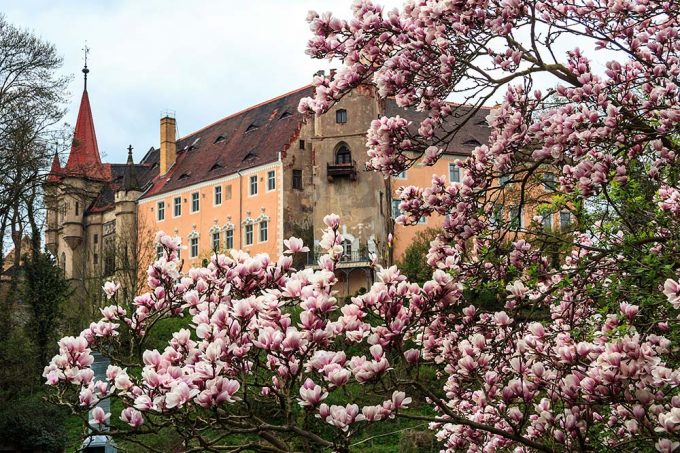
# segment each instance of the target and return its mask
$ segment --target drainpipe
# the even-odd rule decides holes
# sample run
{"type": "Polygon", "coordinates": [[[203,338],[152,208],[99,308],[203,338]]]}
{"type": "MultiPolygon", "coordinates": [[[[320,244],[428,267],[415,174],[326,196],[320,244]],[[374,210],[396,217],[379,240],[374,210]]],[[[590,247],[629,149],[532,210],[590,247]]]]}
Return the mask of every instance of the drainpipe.
{"type": "Polygon", "coordinates": [[[239,175],[239,214],[238,218],[239,234],[239,250],[243,249],[243,229],[242,222],[242,175],[240,170],[237,170],[237,174],[239,175]]]}

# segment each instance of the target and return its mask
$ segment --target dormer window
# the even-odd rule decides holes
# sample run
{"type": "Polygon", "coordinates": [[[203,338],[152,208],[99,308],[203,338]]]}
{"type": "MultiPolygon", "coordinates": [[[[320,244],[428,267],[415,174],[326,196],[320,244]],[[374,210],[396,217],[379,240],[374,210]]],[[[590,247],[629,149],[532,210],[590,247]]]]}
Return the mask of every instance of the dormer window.
{"type": "Polygon", "coordinates": [[[197,138],[189,145],[188,150],[190,151],[198,148],[198,145],[200,141],[200,137],[198,138],[197,138]]]}
{"type": "Polygon", "coordinates": [[[247,127],[246,132],[249,132],[258,128],[259,126],[254,123],[252,123],[247,127]]]}
{"type": "Polygon", "coordinates": [[[243,161],[254,160],[257,156],[257,154],[253,152],[248,152],[244,158],[243,157],[243,161]]]}
{"type": "Polygon", "coordinates": [[[215,139],[214,144],[216,144],[222,142],[226,140],[226,137],[222,135],[220,135],[215,139]]]}
{"type": "Polygon", "coordinates": [[[188,172],[181,174],[178,178],[178,180],[184,180],[189,178],[191,173],[189,172],[188,172]]]}
{"type": "Polygon", "coordinates": [[[280,115],[279,119],[284,119],[292,116],[291,112],[285,111],[280,115]]]}
{"type": "Polygon", "coordinates": [[[340,109],[336,110],[336,123],[338,123],[343,124],[347,122],[347,111],[344,109],[340,109]]]}
{"type": "Polygon", "coordinates": [[[478,140],[474,139],[469,139],[462,143],[465,145],[478,146],[482,145],[481,144],[478,140]]]}
{"type": "Polygon", "coordinates": [[[210,169],[210,171],[213,171],[224,167],[223,166],[219,160],[217,163],[216,161],[210,169]]]}

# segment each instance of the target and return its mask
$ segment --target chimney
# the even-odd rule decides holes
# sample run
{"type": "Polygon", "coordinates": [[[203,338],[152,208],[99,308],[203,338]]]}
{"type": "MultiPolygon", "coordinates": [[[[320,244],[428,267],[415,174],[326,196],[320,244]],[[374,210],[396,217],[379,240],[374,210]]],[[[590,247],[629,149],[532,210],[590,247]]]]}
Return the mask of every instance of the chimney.
{"type": "Polygon", "coordinates": [[[167,113],[160,119],[160,174],[161,176],[165,175],[171,166],[175,163],[176,157],[176,120],[173,114],[167,113]]]}

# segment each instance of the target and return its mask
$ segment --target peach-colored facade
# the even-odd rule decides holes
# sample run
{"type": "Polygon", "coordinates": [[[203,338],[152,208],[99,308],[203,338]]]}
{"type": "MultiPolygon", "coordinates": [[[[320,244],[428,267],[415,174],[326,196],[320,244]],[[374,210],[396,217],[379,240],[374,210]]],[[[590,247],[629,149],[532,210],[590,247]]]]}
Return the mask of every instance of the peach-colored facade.
{"type": "Polygon", "coordinates": [[[275,256],[282,252],[283,233],[280,212],[282,208],[282,166],[280,161],[250,169],[212,181],[208,181],[170,192],[139,200],[140,221],[147,226],[147,230],[160,231],[179,236],[182,241],[181,257],[189,266],[200,266],[203,259],[208,258],[217,245],[218,250],[239,249],[251,254],[266,253],[275,256]]]}
{"type": "MultiPolygon", "coordinates": [[[[444,154],[433,166],[415,165],[407,170],[399,176],[391,178],[392,196],[392,217],[396,218],[399,214],[398,209],[399,198],[397,193],[399,188],[408,186],[425,187],[431,186],[433,175],[443,176],[447,182],[461,182],[465,172],[455,164],[456,160],[466,158],[461,154],[444,154]]],[[[429,228],[439,228],[443,223],[443,217],[435,213],[431,216],[423,219],[422,223],[410,225],[394,225],[393,256],[395,263],[400,261],[409,245],[413,242],[417,235],[429,228]]]]}

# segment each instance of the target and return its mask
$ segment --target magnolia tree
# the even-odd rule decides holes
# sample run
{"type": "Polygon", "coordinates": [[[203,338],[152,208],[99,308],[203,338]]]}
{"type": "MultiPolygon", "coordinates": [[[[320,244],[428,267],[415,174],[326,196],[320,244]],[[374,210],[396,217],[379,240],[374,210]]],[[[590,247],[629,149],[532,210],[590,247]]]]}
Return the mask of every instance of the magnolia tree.
{"type": "MultiPolygon", "coordinates": [[[[321,114],[359,84],[374,84],[379,97],[394,97],[399,106],[422,112],[416,125],[398,116],[374,120],[368,132],[369,168],[389,176],[416,164],[432,165],[485,102],[504,92],[503,102],[489,114],[490,139],[458,163],[465,177],[458,183],[434,175],[430,187],[401,187],[401,224],[415,223],[423,216],[446,216],[427,256],[433,277],[422,285],[410,283],[396,268],[376,266],[377,282],[364,294],[343,305],[334,298],[334,267],[342,254],[337,216],[328,216],[321,246],[327,251],[316,269],[293,270],[291,254],[307,251],[299,239],[288,239],[286,253],[275,262],[263,254],[252,257],[240,252],[215,256],[207,268],[179,272],[178,240],[160,234],[165,255],[148,269],[150,293],[137,297],[131,314],[115,304],[103,310],[104,318],[75,338],[65,338],[45,374],[57,400],[83,412],[103,398],[117,397],[122,408],[111,417],[98,408],[93,413],[93,430],[111,423],[110,434],[141,438],[169,425],[183,437],[188,450],[349,450],[359,430],[397,417],[427,421],[445,451],[496,451],[677,450],[680,446],[680,353],[680,202],[678,152],[680,140],[680,46],[677,2],[643,1],[409,1],[402,9],[387,12],[367,1],[355,3],[352,20],[309,13],[313,34],[308,51],[313,57],[341,61],[342,67],[330,78],[315,78],[316,96],[302,101],[300,110],[321,114]],[[144,349],[153,327],[167,317],[187,317],[187,327],[174,334],[162,352],[144,349]],[[90,367],[94,348],[113,359],[105,381],[95,381],[90,367]],[[544,219],[568,212],[569,225],[552,228],[544,219]],[[121,349],[122,338],[131,339],[134,348],[121,349]],[[354,401],[355,388],[371,389],[354,401]],[[467,104],[447,103],[451,96],[467,104]],[[514,215],[502,209],[512,202],[514,215]]],[[[115,298],[115,284],[104,289],[115,298]]]]}

